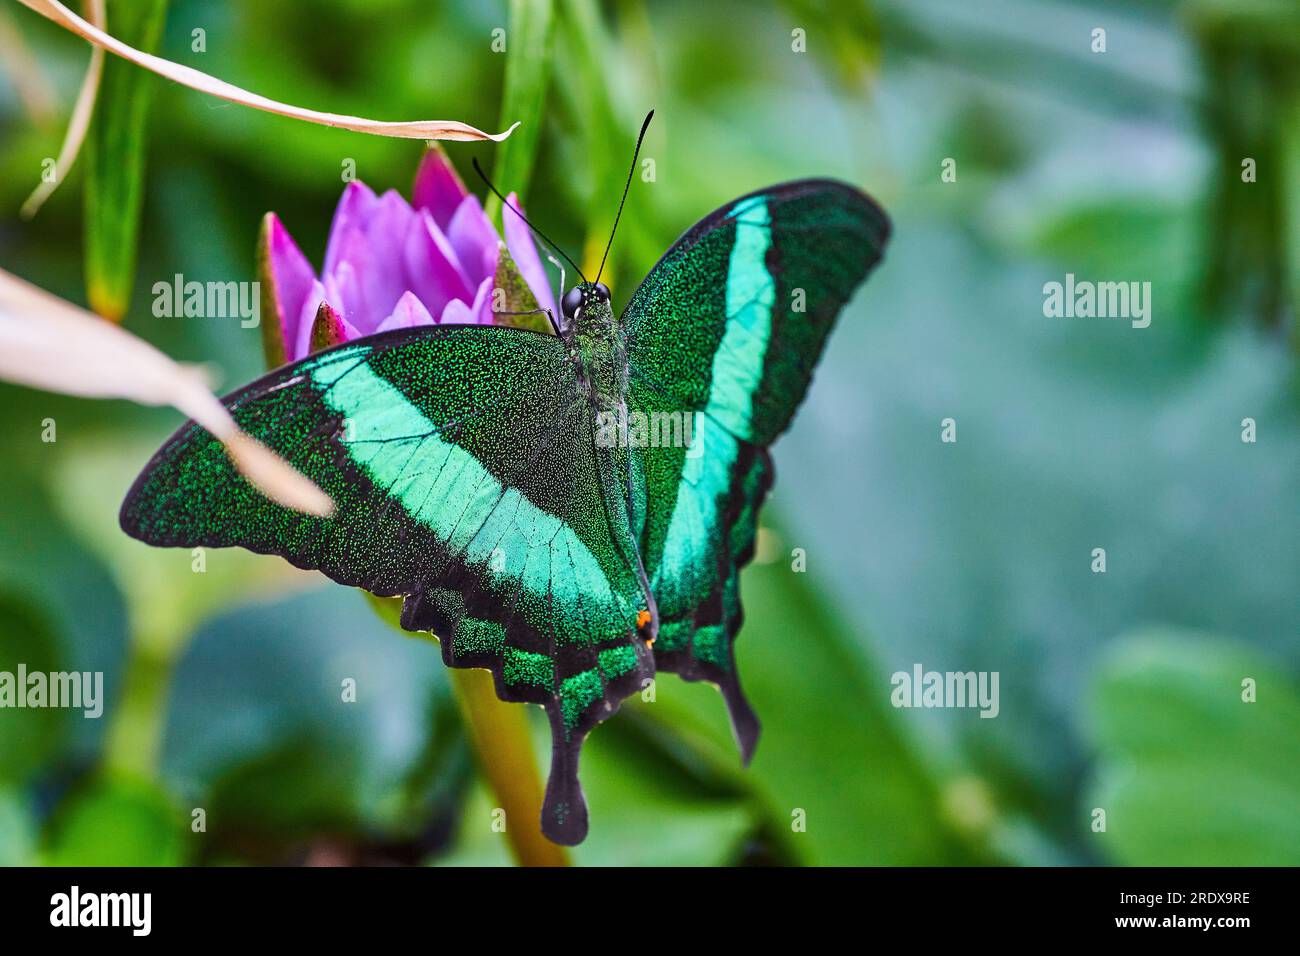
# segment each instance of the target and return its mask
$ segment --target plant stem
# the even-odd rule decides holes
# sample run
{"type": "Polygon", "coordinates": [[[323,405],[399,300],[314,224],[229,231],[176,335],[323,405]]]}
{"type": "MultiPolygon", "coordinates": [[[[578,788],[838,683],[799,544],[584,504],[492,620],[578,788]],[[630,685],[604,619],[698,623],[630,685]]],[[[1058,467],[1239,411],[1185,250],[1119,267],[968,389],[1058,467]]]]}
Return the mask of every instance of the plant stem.
{"type": "MultiPolygon", "coordinates": [[[[504,702],[497,698],[491,674],[487,670],[448,668],[451,683],[467,732],[481,769],[506,817],[506,835],[517,863],[526,866],[569,866],[570,862],[566,849],[550,842],[540,832],[541,807],[544,792],[535,757],[524,706],[504,702]]],[[[380,598],[363,592],[380,618],[407,636],[412,636],[400,627],[401,598],[380,598]]],[[[422,636],[438,642],[438,636],[423,631],[422,636]]]]}
{"type": "Polygon", "coordinates": [[[175,642],[165,643],[143,639],[134,626],[125,668],[123,692],[110,722],[105,745],[104,765],[111,772],[121,772],[151,780],[156,777],[163,741],[168,697],[176,655],[175,642]]]}
{"type": "Polygon", "coordinates": [[[566,849],[547,840],[540,831],[540,815],[544,791],[535,758],[525,712],[522,706],[503,702],[497,698],[490,672],[480,669],[450,669],[452,683],[481,768],[486,776],[500,806],[505,812],[507,838],[517,862],[524,866],[569,866],[570,862],[566,849]]]}

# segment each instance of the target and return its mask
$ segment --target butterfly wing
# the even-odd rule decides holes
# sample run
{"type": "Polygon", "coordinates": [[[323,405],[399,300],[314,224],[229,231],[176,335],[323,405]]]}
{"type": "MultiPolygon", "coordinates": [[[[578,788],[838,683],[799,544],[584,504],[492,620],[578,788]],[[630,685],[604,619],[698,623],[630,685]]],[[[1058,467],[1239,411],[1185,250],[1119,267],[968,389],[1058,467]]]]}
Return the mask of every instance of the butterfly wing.
{"type": "Polygon", "coordinates": [[[590,416],[559,339],[521,329],[479,326],[406,329],[356,341],[280,369],[224,400],[238,424],[319,484],[337,502],[334,516],[319,518],[284,509],[260,495],[232,467],[221,445],[202,427],[189,422],[161,449],[130,490],[120,513],[124,530],[147,543],[165,546],[244,546],[381,595],[404,595],[402,625],[437,633],[448,666],[488,668],[502,700],[536,702],[547,709],[553,732],[553,757],[542,828],[556,842],[576,843],[585,835],[588,815],[577,778],[578,750],[587,732],[653,673],[653,658],[637,632],[637,615],[648,604],[642,583],[628,562],[627,523],[609,520],[601,491],[590,416]]]}
{"type": "Polygon", "coordinates": [[[691,680],[708,679],[722,689],[743,756],[749,759],[759,726],[740,688],[732,645],[743,618],[738,593],[738,570],[752,558],[758,511],[774,477],[766,447],[788,426],[808,387],[828,333],[843,306],[880,258],[891,227],[883,211],[867,196],[848,185],[826,180],[807,180],[772,187],[737,199],[696,224],[668,251],[631,297],[621,321],[629,358],[629,416],[640,412],[651,423],[692,416],[691,448],[670,442],[642,451],[646,490],[641,526],[642,557],[658,607],[659,629],[654,649],[657,666],[691,680]]]}

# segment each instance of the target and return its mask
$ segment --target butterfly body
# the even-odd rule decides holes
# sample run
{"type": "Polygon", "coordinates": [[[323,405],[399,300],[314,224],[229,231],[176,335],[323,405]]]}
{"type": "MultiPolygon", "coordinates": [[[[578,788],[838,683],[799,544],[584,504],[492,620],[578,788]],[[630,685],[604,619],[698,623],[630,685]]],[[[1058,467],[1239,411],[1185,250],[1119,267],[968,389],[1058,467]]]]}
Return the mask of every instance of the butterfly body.
{"type": "Polygon", "coordinates": [[[584,283],[572,289],[565,303],[579,302],[566,317],[570,321],[561,328],[560,336],[571,344],[571,351],[580,366],[579,380],[595,413],[614,412],[625,403],[628,377],[627,353],[611,306],[608,291],[591,283],[584,283]]]}
{"type": "Polygon", "coordinates": [[[749,759],[759,725],[741,690],[732,644],[742,622],[738,571],[753,555],[758,512],[774,477],[767,446],[786,428],[802,398],[837,313],[879,258],[889,230],[883,211],[857,189],[824,179],[774,186],[729,203],[686,232],[637,288],[616,320],[606,288],[586,281],[565,295],[559,336],[501,326],[432,326],[398,330],[345,343],[275,371],[224,400],[239,424],[316,481],[337,503],[333,518],[292,513],[264,499],[231,467],[218,440],[192,422],[181,428],[146,467],[122,506],[121,526],[136,538],[161,546],[239,546],[275,555],[376,594],[403,596],[402,626],[436,634],[448,666],[489,668],[501,699],[542,704],[551,722],[554,748],[541,826],[556,842],[578,843],[587,831],[587,812],[576,770],[584,736],[662,670],[716,684],[724,695],[743,757],[749,759]],[[611,419],[645,426],[602,430],[611,419]]]}

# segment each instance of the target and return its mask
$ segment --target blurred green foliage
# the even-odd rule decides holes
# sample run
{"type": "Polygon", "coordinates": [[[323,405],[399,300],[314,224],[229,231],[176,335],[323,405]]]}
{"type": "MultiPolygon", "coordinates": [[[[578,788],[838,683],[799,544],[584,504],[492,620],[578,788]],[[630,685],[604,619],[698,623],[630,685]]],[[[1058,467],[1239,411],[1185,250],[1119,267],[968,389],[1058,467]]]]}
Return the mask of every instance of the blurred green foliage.
{"type": "MultiPolygon", "coordinates": [[[[778,476],[756,562],[741,582],[747,614],[737,656],[764,731],[752,768],[740,769],[717,693],[666,675],[591,737],[582,765],[593,829],[574,859],[587,864],[1297,863],[1296,781],[1300,432],[1293,356],[1283,339],[1294,314],[1296,208],[1275,169],[1300,169],[1288,102],[1246,42],[1229,44],[1200,4],[1069,4],[1000,0],[971,9],[937,0],[841,5],[556,0],[555,4],[429,4],[420,0],[171,0],[160,47],[165,56],[286,102],[379,118],[525,123],[508,144],[449,144],[462,175],[477,155],[503,191],[520,190],[532,218],[576,257],[600,257],[643,113],[657,110],[644,150],[655,176],[635,180],[606,275],[618,302],[684,228],[736,194],[782,179],[833,174],[864,186],[891,211],[897,233],[884,265],[841,319],[804,410],[775,450],[778,476]],[[1042,317],[1042,284],[1064,276],[1152,282],[1153,326],[1042,317]],[[918,662],[928,669],[999,671],[1001,714],[893,709],[889,676],[918,662]],[[1278,162],[1260,167],[1259,196],[1224,172],[1238,149],[1219,96],[1226,82],[1278,162]],[[529,36],[550,36],[551,56],[509,39],[515,23],[529,36]],[[1258,249],[1247,294],[1240,292],[1240,248],[1258,249]],[[940,419],[958,420],[958,444],[939,443],[940,419]],[[1090,30],[1106,26],[1109,51],[1091,53],[1090,30]],[[1107,574],[1090,572],[1092,548],[1108,549],[1107,574]],[[1244,417],[1258,421],[1258,443],[1239,440],[1244,417]],[[1242,678],[1258,680],[1258,701],[1241,701],[1242,678]],[[956,159],[957,182],[940,181],[943,159],[956,159]],[[806,551],[808,572],[792,572],[792,549],[806,551]],[[1093,832],[1095,807],[1107,809],[1107,832],[1093,832]]],[[[0,863],[509,862],[434,647],[393,633],[359,595],[265,557],[215,550],[197,574],[188,551],[152,551],[116,532],[115,511],[132,476],[177,422],[171,413],[84,402],[0,386],[0,668],[104,670],[109,703],[98,722],[66,711],[0,711],[0,863]],[[340,702],[340,681],[357,679],[357,703],[340,702]],[[40,440],[45,419],[57,422],[57,442],[40,440]]],[[[274,209],[317,264],[348,164],[373,188],[408,190],[421,146],[303,125],[229,105],[140,74],[131,83],[154,101],[144,142],[139,261],[126,326],[178,358],[212,364],[231,389],[260,373],[259,333],[234,321],[154,317],[148,289],[159,279],[250,280],[259,218],[274,209]]],[[[79,197],[98,162],[129,200],[131,168],[90,158],[29,224],[0,213],[0,265],[75,301],[87,301],[82,258],[98,247],[79,197]]],[[[58,135],[30,121],[12,86],[0,80],[0,209],[17,210],[58,135]]],[[[65,103],[74,97],[86,45],[14,6],[11,15],[65,103]]]]}
{"type": "Polygon", "coordinates": [[[1226,865],[1292,865],[1300,855],[1300,746],[1300,696],[1290,675],[1236,644],[1171,630],[1133,634],[1110,651],[1093,692],[1091,724],[1100,755],[1099,782],[1092,797],[1093,806],[1108,808],[1106,839],[1119,862],[1192,867],[1209,858],[1226,865]],[[1252,699],[1267,706],[1243,705],[1243,698],[1252,699]]]}

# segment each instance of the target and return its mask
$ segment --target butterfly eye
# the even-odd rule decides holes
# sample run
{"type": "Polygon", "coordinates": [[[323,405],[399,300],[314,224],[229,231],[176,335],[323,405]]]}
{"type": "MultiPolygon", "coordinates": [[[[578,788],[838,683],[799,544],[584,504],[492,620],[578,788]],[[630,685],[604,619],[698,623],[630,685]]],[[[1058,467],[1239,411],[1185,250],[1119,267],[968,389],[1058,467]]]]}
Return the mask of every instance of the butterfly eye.
{"type": "Polygon", "coordinates": [[[599,299],[603,301],[609,301],[610,297],[609,289],[602,283],[596,283],[593,288],[593,294],[599,299]]]}
{"type": "Polygon", "coordinates": [[[581,288],[576,286],[568,291],[564,296],[561,303],[561,308],[563,313],[566,318],[573,318],[577,310],[582,304],[584,299],[584,295],[581,288]]]}

